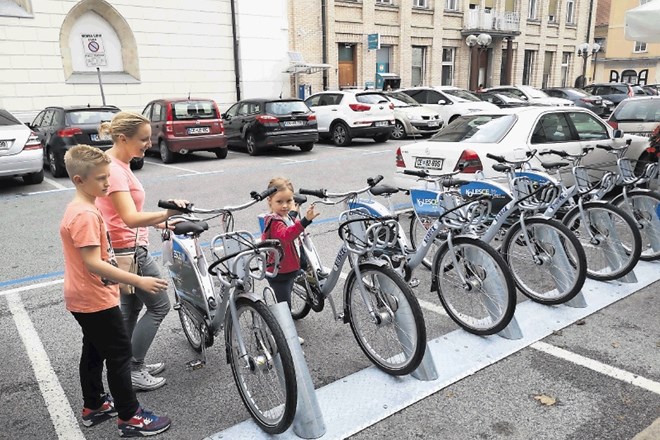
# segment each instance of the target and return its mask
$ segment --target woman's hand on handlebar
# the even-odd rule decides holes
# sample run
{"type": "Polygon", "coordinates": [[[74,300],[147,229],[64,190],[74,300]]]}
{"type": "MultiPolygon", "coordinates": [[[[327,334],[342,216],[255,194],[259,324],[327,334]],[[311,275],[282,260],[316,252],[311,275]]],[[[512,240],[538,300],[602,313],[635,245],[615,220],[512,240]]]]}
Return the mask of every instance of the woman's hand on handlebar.
{"type": "Polygon", "coordinates": [[[178,209],[172,208],[167,209],[167,214],[168,218],[177,215],[181,214],[181,212],[185,212],[189,206],[190,202],[186,200],[180,199],[172,199],[167,201],[182,209],[178,209]]]}

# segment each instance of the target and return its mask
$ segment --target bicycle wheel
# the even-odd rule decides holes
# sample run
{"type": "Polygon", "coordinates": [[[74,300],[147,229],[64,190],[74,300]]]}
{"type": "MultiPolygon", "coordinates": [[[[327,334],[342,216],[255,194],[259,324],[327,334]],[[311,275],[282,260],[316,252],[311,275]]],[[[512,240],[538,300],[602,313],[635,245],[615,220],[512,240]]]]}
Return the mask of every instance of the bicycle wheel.
{"type": "MultiPolygon", "coordinates": [[[[427,230],[418,218],[414,214],[410,221],[410,230],[409,235],[412,248],[417,249],[418,244],[421,244],[427,232],[427,230]]],[[[442,244],[442,241],[436,238],[428,250],[427,253],[421,263],[428,269],[433,268],[433,262],[434,256],[439,248],[442,244]]]]}
{"type": "Polygon", "coordinates": [[[297,385],[293,360],[283,332],[276,320],[265,304],[242,297],[236,299],[237,318],[240,328],[235,329],[231,318],[228,314],[226,329],[226,336],[228,347],[228,359],[241,397],[247,409],[257,424],[267,433],[276,434],[284,432],[292,424],[297,404],[297,385]],[[238,344],[238,332],[242,337],[247,353],[245,358],[241,357],[238,344]]]}
{"type": "MultiPolygon", "coordinates": [[[[191,347],[197,352],[202,352],[202,338],[201,323],[203,322],[203,318],[198,313],[194,311],[194,306],[185,301],[179,301],[178,295],[174,294],[178,302],[177,310],[184,334],[191,347]]],[[[207,330],[206,341],[207,348],[213,344],[213,336],[209,334],[207,330]]]]}
{"type": "Polygon", "coordinates": [[[291,298],[291,303],[290,307],[292,316],[294,320],[302,319],[308,315],[311,309],[308,290],[310,287],[306,279],[306,275],[304,273],[295,278],[291,298]]]}
{"type": "Polygon", "coordinates": [[[628,274],[638,262],[641,252],[641,237],[637,225],[631,216],[622,209],[602,202],[588,202],[583,204],[583,216],[577,208],[572,210],[561,220],[580,241],[585,252],[587,264],[587,276],[592,279],[603,281],[613,280],[628,274]]]}
{"type": "Polygon", "coordinates": [[[660,194],[653,191],[633,190],[628,193],[628,199],[630,203],[626,203],[622,195],[617,196],[612,202],[612,204],[630,213],[640,226],[640,231],[642,242],[642,251],[639,259],[645,261],[652,261],[660,259],[660,194]]]}
{"type": "Polygon", "coordinates": [[[585,252],[579,241],[566,226],[555,220],[536,217],[525,220],[527,231],[530,241],[530,246],[528,247],[519,221],[509,229],[501,248],[505,259],[508,263],[515,282],[522,293],[534,301],[542,304],[551,305],[560,304],[568,301],[577,295],[585,282],[587,269],[585,252]]]}
{"type": "Polygon", "coordinates": [[[426,330],[422,311],[410,287],[391,268],[368,264],[359,264],[360,280],[358,280],[354,270],[350,271],[346,284],[345,296],[346,312],[354,335],[360,347],[368,358],[380,369],[391,375],[405,375],[415,370],[422,361],[426,346],[426,330]],[[364,286],[368,301],[375,313],[375,318],[370,314],[362,296],[360,285],[364,286]]]}
{"type": "Polygon", "coordinates": [[[468,332],[478,335],[491,335],[503,330],[513,318],[516,304],[516,291],[512,276],[503,258],[488,244],[470,237],[459,236],[452,239],[454,253],[459,267],[455,265],[448,245],[444,244],[437,253],[434,261],[433,280],[440,300],[451,319],[468,332]],[[459,268],[467,283],[463,283],[458,273],[459,268]]]}

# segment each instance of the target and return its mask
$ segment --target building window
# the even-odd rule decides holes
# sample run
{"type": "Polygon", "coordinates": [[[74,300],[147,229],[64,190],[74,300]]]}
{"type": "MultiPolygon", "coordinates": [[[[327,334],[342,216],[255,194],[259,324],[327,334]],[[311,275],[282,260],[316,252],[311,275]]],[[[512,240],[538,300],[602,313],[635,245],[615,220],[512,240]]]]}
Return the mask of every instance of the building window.
{"type": "Polygon", "coordinates": [[[535,55],[535,51],[531,50],[525,50],[524,57],[523,73],[522,82],[523,85],[531,85],[531,82],[533,74],[533,68],[535,55]]]}
{"type": "Polygon", "coordinates": [[[561,86],[566,87],[569,85],[568,80],[569,67],[572,54],[571,52],[563,52],[562,58],[561,71],[561,86]]]}
{"type": "Polygon", "coordinates": [[[537,0],[529,0],[528,7],[528,19],[537,19],[537,0]]]}
{"type": "Polygon", "coordinates": [[[552,23],[556,23],[557,21],[558,5],[558,0],[549,0],[548,15],[548,22],[552,23]]]}
{"type": "Polygon", "coordinates": [[[575,0],[567,0],[566,5],[566,22],[569,24],[575,24],[575,0]]]}
{"type": "Polygon", "coordinates": [[[637,72],[634,70],[624,70],[621,74],[621,82],[632,84],[636,84],[637,82],[637,72]]]}
{"type": "Polygon", "coordinates": [[[376,4],[382,4],[391,5],[393,4],[393,0],[376,0],[376,4]]]}
{"type": "Polygon", "coordinates": [[[413,0],[413,5],[414,7],[428,9],[429,7],[429,1],[427,0],[413,0]]]}
{"type": "Polygon", "coordinates": [[[643,42],[636,41],[634,45],[634,51],[635,53],[646,52],[647,50],[647,43],[643,42]]]}
{"type": "Polygon", "coordinates": [[[542,86],[543,89],[548,87],[550,81],[553,65],[554,52],[546,51],[545,53],[545,57],[543,69],[542,86]]]}
{"type": "Polygon", "coordinates": [[[446,0],[445,5],[445,9],[448,10],[453,11],[457,11],[458,9],[458,0],[446,0]]]}
{"type": "Polygon", "coordinates": [[[426,47],[414,46],[412,48],[412,61],[411,84],[413,86],[421,86],[424,82],[424,69],[425,63],[426,47]]]}
{"type": "Polygon", "coordinates": [[[453,85],[454,70],[455,54],[455,48],[443,48],[442,59],[441,85],[453,85]]]}

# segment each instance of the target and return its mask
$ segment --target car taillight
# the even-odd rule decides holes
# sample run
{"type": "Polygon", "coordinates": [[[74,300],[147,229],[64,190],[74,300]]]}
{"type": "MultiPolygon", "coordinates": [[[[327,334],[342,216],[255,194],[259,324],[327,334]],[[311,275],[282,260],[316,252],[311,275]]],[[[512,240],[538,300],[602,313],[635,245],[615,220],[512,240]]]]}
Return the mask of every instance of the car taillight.
{"type": "Polygon", "coordinates": [[[277,123],[280,121],[277,117],[270,115],[259,115],[255,117],[257,121],[262,124],[277,123]]]}
{"type": "Polygon", "coordinates": [[[389,103],[389,108],[393,110],[394,108],[394,104],[393,103],[389,103]]]}
{"type": "Polygon", "coordinates": [[[72,137],[78,134],[82,134],[82,130],[80,128],[76,127],[72,127],[70,128],[65,128],[57,131],[57,136],[60,137],[72,137]]]}
{"type": "Polygon", "coordinates": [[[632,97],[634,96],[634,92],[632,88],[630,87],[628,87],[628,91],[627,95],[628,97],[632,97]]]}
{"type": "Polygon", "coordinates": [[[166,134],[173,134],[173,115],[172,104],[168,102],[167,107],[167,112],[165,126],[165,130],[166,134]]]}
{"type": "Polygon", "coordinates": [[[222,120],[219,115],[220,115],[220,112],[216,102],[214,101],[213,103],[215,111],[215,117],[219,119],[219,126],[220,134],[223,134],[224,132],[224,125],[222,120]]]}
{"type": "Polygon", "coordinates": [[[310,114],[309,116],[308,114],[307,120],[310,121],[316,121],[316,119],[317,119],[315,114],[310,114]]]}
{"type": "Polygon", "coordinates": [[[37,135],[33,132],[31,132],[24,147],[24,150],[30,150],[41,149],[42,147],[37,135]]]}
{"type": "Polygon", "coordinates": [[[618,129],[618,123],[617,121],[609,120],[607,122],[614,130],[618,129]]]}
{"type": "Polygon", "coordinates": [[[372,108],[368,105],[362,104],[349,104],[349,106],[353,111],[358,112],[368,111],[372,108]]]}
{"type": "Polygon", "coordinates": [[[595,100],[591,98],[580,98],[581,101],[586,103],[590,103],[591,104],[595,102],[595,100]]]}
{"type": "Polygon", "coordinates": [[[397,148],[396,155],[396,167],[399,168],[405,168],[405,162],[402,155],[401,150],[400,148],[397,148]]]}
{"type": "Polygon", "coordinates": [[[453,171],[459,171],[462,173],[474,173],[478,171],[482,171],[483,167],[479,157],[477,153],[472,150],[466,149],[462,153],[453,171]]]}

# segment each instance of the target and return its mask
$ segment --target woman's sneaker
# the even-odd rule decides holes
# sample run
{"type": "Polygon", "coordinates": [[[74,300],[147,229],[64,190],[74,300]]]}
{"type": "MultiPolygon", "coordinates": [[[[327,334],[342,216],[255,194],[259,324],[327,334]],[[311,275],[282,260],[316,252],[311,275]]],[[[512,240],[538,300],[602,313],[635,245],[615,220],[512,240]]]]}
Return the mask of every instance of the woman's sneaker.
{"type": "Polygon", "coordinates": [[[148,372],[146,368],[131,372],[131,377],[133,388],[138,391],[148,391],[157,389],[161,387],[166,383],[166,379],[162,377],[154,377],[148,372]]]}
{"type": "Polygon", "coordinates": [[[115,409],[113,400],[111,396],[106,393],[103,397],[103,403],[100,408],[94,410],[86,408],[83,408],[82,415],[82,422],[85,427],[91,427],[118,415],[117,411],[115,409]]]}
{"type": "Polygon", "coordinates": [[[156,435],[165,431],[171,426],[171,420],[166,416],[157,416],[152,412],[144,408],[140,407],[135,415],[130,420],[126,421],[118,419],[118,425],[119,435],[122,437],[140,437],[156,435]]]}
{"type": "Polygon", "coordinates": [[[161,362],[157,363],[151,364],[145,364],[145,367],[148,373],[152,375],[152,376],[160,373],[164,371],[165,369],[165,363],[161,362]]]}

